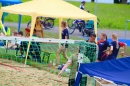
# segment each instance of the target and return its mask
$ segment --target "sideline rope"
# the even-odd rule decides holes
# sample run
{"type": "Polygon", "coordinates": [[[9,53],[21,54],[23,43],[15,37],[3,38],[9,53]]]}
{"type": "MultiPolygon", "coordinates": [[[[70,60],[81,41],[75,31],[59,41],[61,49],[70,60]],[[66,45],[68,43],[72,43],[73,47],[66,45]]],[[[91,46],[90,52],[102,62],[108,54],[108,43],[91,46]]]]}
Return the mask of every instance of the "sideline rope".
{"type": "Polygon", "coordinates": [[[104,27],[101,23],[97,23],[101,26],[102,29],[107,30],[105,27],[104,29],[104,27]]]}
{"type": "Polygon", "coordinates": [[[18,71],[24,72],[24,71],[18,68],[16,68],[13,66],[7,64],[1,63],[0,64],[1,65],[14,69],[18,71]]]}

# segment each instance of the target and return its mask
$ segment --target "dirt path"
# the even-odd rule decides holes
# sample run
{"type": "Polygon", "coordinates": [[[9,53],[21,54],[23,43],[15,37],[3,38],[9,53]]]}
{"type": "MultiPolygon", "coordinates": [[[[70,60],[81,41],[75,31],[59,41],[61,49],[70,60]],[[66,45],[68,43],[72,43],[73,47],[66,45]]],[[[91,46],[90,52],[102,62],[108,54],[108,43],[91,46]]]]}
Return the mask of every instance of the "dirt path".
{"type": "Polygon", "coordinates": [[[31,68],[30,66],[25,66],[28,68],[22,68],[23,66],[24,65],[10,60],[1,60],[3,61],[1,65],[0,63],[0,86],[67,86],[67,84],[66,84],[68,80],[67,78],[58,78],[57,75],[52,74],[47,72],[43,70],[39,70],[35,68],[31,68]],[[61,81],[62,79],[62,83],[61,81]]]}

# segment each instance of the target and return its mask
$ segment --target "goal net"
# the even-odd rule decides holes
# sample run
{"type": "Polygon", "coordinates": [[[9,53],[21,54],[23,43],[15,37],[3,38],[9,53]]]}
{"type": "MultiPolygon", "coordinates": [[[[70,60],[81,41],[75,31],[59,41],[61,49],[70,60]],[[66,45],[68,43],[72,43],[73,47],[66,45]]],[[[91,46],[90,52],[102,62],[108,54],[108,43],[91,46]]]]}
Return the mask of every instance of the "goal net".
{"type": "Polygon", "coordinates": [[[73,68],[72,65],[84,62],[93,62],[96,60],[97,56],[97,47],[95,44],[84,42],[86,41],[80,40],[64,40],[60,39],[42,38],[35,38],[17,37],[13,37],[1,36],[0,39],[0,86],[10,85],[11,86],[58,86],[67,86],[68,84],[68,80],[71,79],[70,76],[71,75],[76,77],[76,73],[72,71],[76,68],[78,69],[78,66],[75,65],[73,68]],[[67,58],[66,60],[65,56],[72,61],[70,66],[63,72],[61,77],[59,79],[58,74],[66,63],[67,62],[67,58]],[[73,56],[78,55],[75,57],[73,56]],[[59,59],[58,57],[59,54],[59,59]],[[75,59],[77,60],[72,60],[75,59]]]}

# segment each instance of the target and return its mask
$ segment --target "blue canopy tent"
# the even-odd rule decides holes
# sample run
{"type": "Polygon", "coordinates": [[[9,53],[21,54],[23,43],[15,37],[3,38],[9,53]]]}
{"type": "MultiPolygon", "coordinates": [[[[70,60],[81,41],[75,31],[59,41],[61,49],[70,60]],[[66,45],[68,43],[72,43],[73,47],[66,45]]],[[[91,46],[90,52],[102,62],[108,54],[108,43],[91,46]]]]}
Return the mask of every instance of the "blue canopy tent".
{"type": "Polygon", "coordinates": [[[115,84],[119,84],[120,85],[124,84],[128,86],[130,86],[130,57],[125,57],[127,58],[124,58],[113,60],[106,61],[100,62],[91,63],[87,64],[80,64],[80,65],[77,77],[76,78],[75,86],[79,86],[79,83],[81,79],[82,75],[83,74],[90,75],[88,76],[94,77],[94,76],[103,78],[111,81],[115,83],[115,84]]]}
{"type": "MultiPolygon", "coordinates": [[[[16,4],[22,3],[22,1],[20,0],[0,0],[0,3],[2,3],[2,6],[6,6],[16,4]]],[[[21,20],[22,16],[20,15],[19,14],[18,27],[18,31],[20,31],[21,20]]],[[[2,23],[4,23],[4,18],[9,14],[7,13],[3,13],[2,18],[2,23]]]]}

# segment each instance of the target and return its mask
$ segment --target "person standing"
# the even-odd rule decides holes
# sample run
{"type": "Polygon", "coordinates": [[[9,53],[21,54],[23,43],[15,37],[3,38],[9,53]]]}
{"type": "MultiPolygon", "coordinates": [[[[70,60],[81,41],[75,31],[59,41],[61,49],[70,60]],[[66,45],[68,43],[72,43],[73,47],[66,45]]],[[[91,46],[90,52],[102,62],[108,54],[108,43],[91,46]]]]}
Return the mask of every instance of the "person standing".
{"type": "Polygon", "coordinates": [[[98,61],[103,61],[107,59],[107,54],[106,53],[107,49],[109,46],[109,42],[107,40],[107,35],[105,33],[101,33],[100,36],[100,40],[98,42],[99,51],[98,54],[98,61]]]}
{"type": "Polygon", "coordinates": [[[36,34],[39,38],[43,38],[44,36],[43,27],[41,23],[39,18],[37,17],[34,30],[36,31],[36,34]]]}
{"type": "Polygon", "coordinates": [[[80,7],[80,9],[85,10],[85,7],[84,7],[86,3],[85,1],[82,1],[80,7]]]}
{"type": "MultiPolygon", "coordinates": [[[[68,44],[66,43],[62,43],[59,48],[57,52],[57,64],[60,65],[60,53],[63,52],[63,55],[66,60],[68,60],[68,58],[66,54],[68,46],[68,44]]],[[[67,26],[68,26],[66,21],[62,21],[61,23],[62,31],[62,35],[61,33],[62,39],[69,39],[69,32],[67,28],[67,26]]]]}
{"type": "Polygon", "coordinates": [[[89,39],[85,42],[95,43],[96,44],[95,40],[96,38],[96,33],[95,35],[94,33],[90,35],[90,39],[89,39]]]}
{"type": "Polygon", "coordinates": [[[110,50],[109,55],[107,59],[107,60],[116,59],[119,51],[120,47],[123,47],[123,49],[120,54],[121,54],[123,58],[126,48],[127,44],[122,42],[118,42],[118,37],[116,33],[113,33],[112,36],[112,42],[110,44],[110,50]]]}
{"type": "Polygon", "coordinates": [[[94,33],[90,35],[90,39],[89,39],[85,42],[94,43],[92,44],[87,44],[87,46],[85,46],[85,50],[84,55],[89,58],[90,62],[95,62],[97,58],[98,57],[95,57],[96,52],[97,48],[96,50],[97,46],[97,45],[95,41],[96,37],[96,33],[95,35],[94,33]]]}

